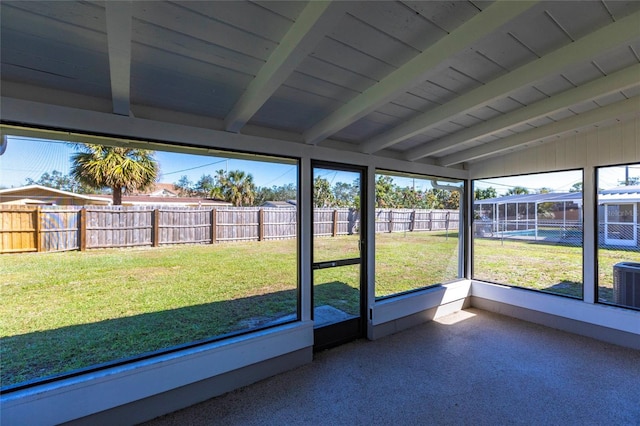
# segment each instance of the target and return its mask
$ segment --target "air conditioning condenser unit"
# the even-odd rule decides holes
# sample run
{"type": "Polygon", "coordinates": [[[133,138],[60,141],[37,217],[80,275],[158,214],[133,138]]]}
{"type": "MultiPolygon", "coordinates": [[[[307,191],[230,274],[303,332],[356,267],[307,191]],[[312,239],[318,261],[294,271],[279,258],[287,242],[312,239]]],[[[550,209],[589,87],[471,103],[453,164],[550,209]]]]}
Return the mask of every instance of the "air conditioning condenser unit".
{"type": "Polygon", "coordinates": [[[640,263],[636,262],[622,262],[614,265],[613,270],[613,286],[614,302],[619,305],[635,307],[640,308],[640,263]]]}

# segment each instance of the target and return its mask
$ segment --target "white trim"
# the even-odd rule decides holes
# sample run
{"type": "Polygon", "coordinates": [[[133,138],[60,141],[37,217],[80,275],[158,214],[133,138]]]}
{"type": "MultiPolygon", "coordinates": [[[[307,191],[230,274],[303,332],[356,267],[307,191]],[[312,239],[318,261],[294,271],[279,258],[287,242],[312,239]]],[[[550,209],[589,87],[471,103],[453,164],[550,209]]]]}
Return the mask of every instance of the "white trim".
{"type": "Polygon", "coordinates": [[[6,394],[0,395],[0,406],[3,424],[19,425],[56,424],[70,421],[152,396],[200,381],[256,363],[312,346],[313,342],[313,328],[311,322],[299,322],[230,339],[183,351],[75,377],[6,394]]]}
{"type": "Polygon", "coordinates": [[[493,284],[473,280],[470,295],[476,297],[536,311],[599,326],[606,327],[638,335],[640,340],[640,311],[631,310],[607,305],[586,303],[580,300],[511,287],[504,285],[493,284]]]}

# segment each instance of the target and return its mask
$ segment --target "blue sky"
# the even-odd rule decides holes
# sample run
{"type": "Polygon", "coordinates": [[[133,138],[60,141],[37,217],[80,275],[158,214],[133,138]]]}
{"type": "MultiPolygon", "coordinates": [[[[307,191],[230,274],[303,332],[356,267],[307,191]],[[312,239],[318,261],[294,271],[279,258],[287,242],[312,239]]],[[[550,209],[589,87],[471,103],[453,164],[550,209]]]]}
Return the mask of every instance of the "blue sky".
{"type": "MultiPolygon", "coordinates": [[[[155,156],[160,165],[161,172],[160,183],[175,183],[185,174],[195,183],[204,173],[214,175],[217,170],[242,170],[253,175],[255,184],[262,187],[280,186],[291,183],[297,184],[297,167],[291,164],[254,161],[195,155],[164,152],[158,151],[155,156]]],[[[0,155],[0,187],[16,187],[24,185],[27,178],[38,180],[43,173],[57,170],[65,174],[69,173],[70,157],[75,149],[66,143],[25,138],[10,138],[4,155],[0,155]]],[[[530,176],[519,176],[484,180],[476,183],[476,187],[481,188],[494,187],[501,195],[513,186],[524,186],[532,191],[545,187],[550,188],[555,191],[568,191],[574,183],[581,181],[582,175],[580,171],[569,171],[530,176]]],[[[600,169],[600,187],[609,188],[617,186],[619,181],[624,179],[625,167],[611,167],[600,169]]],[[[431,188],[430,180],[393,176],[394,183],[402,187],[411,187],[423,191],[431,188]]],[[[345,173],[329,170],[322,170],[316,172],[333,184],[340,182],[352,183],[355,174],[345,173]]],[[[629,167],[629,176],[640,177],[640,164],[629,167]]]]}
{"type": "MultiPolygon", "coordinates": [[[[174,183],[180,180],[181,176],[186,175],[195,183],[203,175],[209,174],[215,176],[217,170],[242,170],[253,175],[256,185],[269,187],[283,185],[291,183],[297,184],[297,169],[295,165],[282,163],[274,163],[175,153],[157,151],[155,157],[160,165],[160,183],[174,183]]],[[[7,187],[15,187],[24,185],[27,178],[38,180],[43,173],[57,170],[65,174],[69,173],[70,157],[75,151],[73,147],[68,144],[55,141],[45,141],[36,139],[18,138],[10,138],[5,153],[0,156],[0,186],[7,187]]]]}

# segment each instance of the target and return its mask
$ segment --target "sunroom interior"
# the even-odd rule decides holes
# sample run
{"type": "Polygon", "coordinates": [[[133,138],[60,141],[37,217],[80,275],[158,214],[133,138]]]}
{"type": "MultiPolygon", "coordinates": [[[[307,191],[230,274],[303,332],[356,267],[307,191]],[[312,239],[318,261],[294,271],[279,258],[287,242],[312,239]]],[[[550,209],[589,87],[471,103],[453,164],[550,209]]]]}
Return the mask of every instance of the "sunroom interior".
{"type": "MultiPolygon", "coordinates": [[[[0,397],[2,424],[57,424],[81,419],[89,423],[126,415],[126,424],[145,421],[295,367],[313,363],[314,352],[355,339],[376,340],[468,308],[491,311],[640,351],[640,282],[640,252],[637,245],[624,245],[612,261],[598,231],[600,224],[638,234],[637,203],[628,204],[634,213],[616,221],[599,213],[599,190],[615,187],[602,178],[612,169],[637,169],[640,162],[640,1],[316,1],[153,1],[90,1],[2,1],[0,23],[2,159],[30,141],[71,142],[291,166],[296,191],[293,236],[285,257],[292,259],[286,292],[290,309],[269,321],[244,322],[245,326],[76,368],[4,383],[0,397]],[[510,257],[505,241],[479,237],[475,231],[474,194],[481,183],[525,175],[536,189],[544,175],[571,172],[571,183],[580,182],[579,245],[558,247],[573,250],[575,261],[570,279],[541,283],[534,257],[548,246],[529,245],[517,280],[497,273],[482,256],[510,257]],[[445,194],[458,200],[437,208],[414,205],[407,210],[391,204],[385,210],[377,184],[386,178],[422,184],[423,194],[445,194]],[[326,233],[316,210],[326,207],[313,183],[326,172],[348,176],[357,192],[348,208],[335,208],[328,222],[344,224],[326,233]],[[426,239],[417,250],[437,250],[418,266],[406,287],[393,288],[393,280],[405,273],[392,259],[401,249],[385,243],[386,235],[426,235],[437,231],[438,243],[426,239]],[[357,305],[354,311],[319,304],[318,280],[336,283],[335,271],[347,271],[357,305]],[[624,274],[630,296],[622,299],[606,280],[617,280],[611,264],[637,264],[637,271],[624,274]],[[425,275],[434,259],[445,259],[442,274],[425,275]],[[180,392],[174,404],[160,404],[175,392],[180,392]]],[[[0,269],[14,259],[53,258],[54,253],[0,254],[0,269]]],[[[210,237],[210,247],[243,247],[244,243],[222,242],[210,237]]],[[[13,174],[6,159],[0,170],[0,185],[13,174]]],[[[262,274],[256,262],[244,275],[262,274]]],[[[14,335],[2,333],[4,347],[14,335]]],[[[3,365],[14,354],[3,351],[3,365]]],[[[195,286],[203,276],[187,278],[195,286]]]]}

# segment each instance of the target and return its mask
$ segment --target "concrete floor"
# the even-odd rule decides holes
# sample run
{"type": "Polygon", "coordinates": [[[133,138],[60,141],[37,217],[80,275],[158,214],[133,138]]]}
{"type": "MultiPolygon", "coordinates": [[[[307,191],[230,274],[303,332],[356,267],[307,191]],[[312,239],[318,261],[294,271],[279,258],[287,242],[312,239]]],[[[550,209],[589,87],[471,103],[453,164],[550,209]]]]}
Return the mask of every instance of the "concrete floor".
{"type": "Polygon", "coordinates": [[[317,354],[313,363],[152,421],[149,425],[412,425],[499,425],[510,424],[563,425],[640,425],[640,352],[475,309],[469,309],[374,342],[357,341],[317,354]]]}

